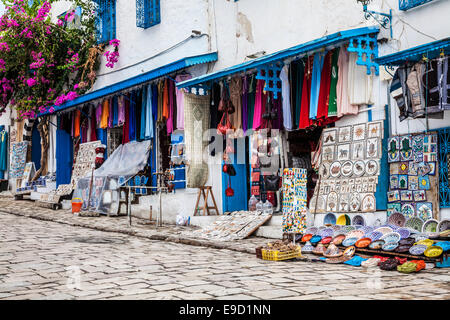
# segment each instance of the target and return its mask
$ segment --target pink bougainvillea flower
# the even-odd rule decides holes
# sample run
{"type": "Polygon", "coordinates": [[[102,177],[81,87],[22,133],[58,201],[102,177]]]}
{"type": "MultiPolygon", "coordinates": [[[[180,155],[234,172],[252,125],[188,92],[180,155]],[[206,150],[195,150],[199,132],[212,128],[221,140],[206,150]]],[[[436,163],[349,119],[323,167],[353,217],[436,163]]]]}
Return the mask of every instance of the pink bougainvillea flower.
{"type": "Polygon", "coordinates": [[[110,40],[109,43],[110,45],[114,47],[118,47],[120,43],[120,40],[116,39],[112,39],[114,40],[110,40]]]}
{"type": "Polygon", "coordinates": [[[51,107],[47,110],[51,113],[53,113],[55,111],[54,107],[51,107]]]}
{"type": "Polygon", "coordinates": [[[73,100],[78,97],[78,94],[76,93],[77,92],[72,91],[68,92],[66,96],[66,100],[69,101],[73,100]]]}
{"type": "Polygon", "coordinates": [[[59,19],[57,23],[58,26],[61,27],[64,25],[64,21],[59,19]]]}
{"type": "Polygon", "coordinates": [[[8,47],[8,43],[4,42],[0,42],[0,51],[10,52],[8,51],[10,51],[9,45],[8,47]]]}

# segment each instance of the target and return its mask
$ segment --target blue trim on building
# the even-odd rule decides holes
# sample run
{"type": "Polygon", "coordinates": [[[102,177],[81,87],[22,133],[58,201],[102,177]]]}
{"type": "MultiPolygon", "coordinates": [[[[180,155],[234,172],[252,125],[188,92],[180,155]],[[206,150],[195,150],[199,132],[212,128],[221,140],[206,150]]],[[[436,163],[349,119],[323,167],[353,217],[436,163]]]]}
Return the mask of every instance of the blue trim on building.
{"type": "Polygon", "coordinates": [[[430,2],[434,0],[399,0],[399,10],[406,11],[413,8],[417,7],[430,2]]]}
{"type": "Polygon", "coordinates": [[[305,55],[311,52],[324,48],[331,48],[342,42],[359,36],[377,33],[379,32],[379,27],[364,27],[356,29],[342,31],[320,38],[283,50],[230,67],[219,71],[194,78],[177,84],[178,88],[190,87],[227,76],[236,73],[244,72],[261,66],[270,63],[276,62],[281,60],[299,55],[305,55]]]}
{"type": "MultiPolygon", "coordinates": [[[[142,74],[114,84],[95,91],[81,96],[60,106],[54,106],[55,112],[60,111],[106,96],[117,93],[123,90],[139,85],[157,78],[194,65],[217,61],[218,57],[217,51],[212,53],[209,53],[195,56],[187,57],[157,68],[142,74]]],[[[49,112],[39,114],[39,117],[50,113],[49,112]]]]}
{"type": "Polygon", "coordinates": [[[391,54],[376,58],[375,57],[375,61],[380,65],[385,65],[398,66],[403,64],[408,61],[409,62],[416,62],[421,60],[424,56],[430,59],[435,58],[439,56],[442,49],[445,55],[450,55],[450,37],[443,39],[408,49],[391,54]]]}

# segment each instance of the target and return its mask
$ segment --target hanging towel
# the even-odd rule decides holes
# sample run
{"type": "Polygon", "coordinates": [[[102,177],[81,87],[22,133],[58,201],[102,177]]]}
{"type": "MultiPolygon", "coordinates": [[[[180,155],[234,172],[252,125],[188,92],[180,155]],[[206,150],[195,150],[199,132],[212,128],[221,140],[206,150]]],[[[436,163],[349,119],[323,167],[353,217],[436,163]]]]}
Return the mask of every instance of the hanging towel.
{"type": "Polygon", "coordinates": [[[165,79],[163,89],[163,101],[162,116],[166,121],[169,117],[169,88],[168,79],[165,79]]]}
{"type": "Polygon", "coordinates": [[[248,91],[247,103],[248,113],[247,128],[252,130],[253,124],[254,110],[255,106],[256,90],[256,86],[257,80],[256,80],[254,75],[251,75],[249,80],[248,91]]]}
{"type": "Polygon", "coordinates": [[[75,138],[80,136],[80,127],[81,111],[76,109],[74,119],[74,125],[73,123],[74,129],[74,136],[75,138]]]}
{"type": "Polygon", "coordinates": [[[246,132],[248,127],[248,104],[247,106],[248,98],[248,80],[247,76],[244,76],[242,80],[242,128],[244,132],[246,132]]]}
{"type": "Polygon", "coordinates": [[[312,122],[309,117],[310,111],[310,101],[311,91],[312,69],[314,56],[309,56],[306,62],[306,66],[302,83],[303,84],[302,88],[301,103],[299,123],[298,129],[305,129],[311,126],[312,122]]]}
{"type": "Polygon", "coordinates": [[[288,130],[292,130],[292,122],[291,105],[290,94],[289,73],[289,69],[288,65],[285,65],[282,69],[280,73],[280,77],[282,84],[282,104],[283,122],[283,126],[288,130]]]}
{"type": "Polygon", "coordinates": [[[112,100],[113,118],[113,127],[117,127],[118,125],[118,97],[116,96],[114,96],[112,100]]]}
{"type": "Polygon", "coordinates": [[[173,114],[173,96],[174,98],[173,91],[173,82],[170,80],[166,79],[167,91],[165,88],[164,93],[164,97],[166,100],[166,91],[167,93],[168,114],[168,115],[166,123],[167,131],[169,135],[173,132],[173,123],[174,119],[173,114]]]}
{"type": "Polygon", "coordinates": [[[143,87],[142,92],[141,108],[140,125],[140,139],[143,140],[145,139],[146,123],[148,122],[147,115],[147,110],[146,112],[147,104],[147,88],[145,87],[143,87]]]}
{"type": "Polygon", "coordinates": [[[162,123],[163,121],[163,113],[164,95],[164,81],[161,80],[158,84],[158,104],[157,121],[158,123],[162,123]]]}
{"type": "Polygon", "coordinates": [[[337,116],[337,93],[336,88],[337,90],[338,72],[338,64],[339,54],[340,48],[336,48],[333,52],[331,60],[331,74],[330,89],[328,105],[328,117],[332,117],[337,116]]]}
{"type": "Polygon", "coordinates": [[[124,122],[123,129],[122,144],[128,143],[130,141],[129,132],[130,123],[129,110],[130,106],[129,97],[131,96],[127,95],[126,94],[124,101],[124,122]]]}
{"type": "Polygon", "coordinates": [[[91,110],[90,128],[90,141],[96,141],[97,139],[96,131],[97,127],[96,119],[95,114],[95,109],[92,105],[91,110]]]}
{"type": "Polygon", "coordinates": [[[323,124],[328,116],[328,106],[330,90],[331,80],[331,65],[332,51],[328,51],[324,58],[324,62],[321,74],[321,79],[320,83],[319,96],[317,111],[317,120],[319,121],[319,125],[323,124]]]}
{"type": "Polygon", "coordinates": [[[102,114],[102,104],[99,103],[97,106],[96,111],[96,125],[97,123],[96,127],[99,127],[101,122],[102,114]]]}
{"type": "Polygon", "coordinates": [[[322,52],[314,54],[314,59],[312,72],[311,87],[310,107],[309,114],[309,118],[315,121],[317,117],[318,103],[320,89],[321,75],[324,63],[324,58],[326,53],[322,52]]]}
{"type": "Polygon", "coordinates": [[[118,97],[118,125],[121,126],[125,123],[125,97],[122,95],[118,97]]]}
{"type": "MultiPolygon", "coordinates": [[[[145,117],[146,121],[145,122],[144,135],[144,139],[149,139],[153,138],[153,103],[152,88],[149,84],[145,91],[146,92],[146,96],[145,100],[146,102],[145,109],[145,117]]],[[[144,113],[143,111],[142,117],[144,117],[144,113]]]]}
{"type": "MultiPolygon", "coordinates": [[[[184,128],[184,97],[185,89],[180,89],[176,88],[176,93],[177,115],[177,129],[183,130],[184,128]]],[[[178,82],[186,81],[192,78],[193,77],[189,74],[182,74],[176,76],[175,80],[178,84],[178,82]]]]}
{"type": "Polygon", "coordinates": [[[241,98],[242,90],[242,78],[239,76],[235,76],[237,77],[232,78],[230,82],[229,88],[230,94],[230,99],[235,109],[234,113],[230,115],[230,121],[234,129],[242,129],[242,106],[241,102],[242,102],[241,98]]]}
{"type": "Polygon", "coordinates": [[[263,110],[265,110],[265,106],[266,100],[267,98],[265,93],[264,92],[265,81],[258,78],[257,82],[255,99],[255,103],[253,119],[253,129],[255,130],[259,130],[262,126],[262,118],[263,110]]]}
{"type": "Polygon", "coordinates": [[[110,99],[108,100],[109,108],[108,124],[108,128],[112,128],[113,126],[113,120],[114,116],[113,111],[114,110],[112,101],[114,100],[110,99]]]}
{"type": "Polygon", "coordinates": [[[129,109],[129,137],[130,141],[132,141],[136,140],[136,111],[135,113],[136,107],[136,93],[132,91],[129,97],[130,98],[129,109]]]}
{"type": "Polygon", "coordinates": [[[358,106],[350,104],[349,100],[348,91],[348,85],[349,53],[346,47],[342,46],[340,50],[338,61],[338,78],[336,90],[337,98],[337,116],[342,117],[343,115],[354,114],[358,114],[358,106]]]}
{"type": "Polygon", "coordinates": [[[109,109],[109,102],[108,100],[104,100],[103,103],[103,107],[101,116],[100,127],[101,129],[105,129],[108,127],[109,109]]]}
{"type": "MultiPolygon", "coordinates": [[[[159,100],[158,91],[158,86],[156,85],[152,85],[152,108],[153,122],[153,126],[155,126],[157,122],[158,118],[158,98],[159,100]]],[[[155,133],[155,130],[154,131],[155,133]]]]}

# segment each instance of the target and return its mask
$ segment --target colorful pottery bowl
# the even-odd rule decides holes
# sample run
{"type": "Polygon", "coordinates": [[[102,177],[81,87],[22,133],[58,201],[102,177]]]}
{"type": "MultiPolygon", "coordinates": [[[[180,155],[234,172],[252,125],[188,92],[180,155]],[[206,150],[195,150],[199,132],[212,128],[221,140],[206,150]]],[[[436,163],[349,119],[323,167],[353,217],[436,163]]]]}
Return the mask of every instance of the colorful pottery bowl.
{"type": "Polygon", "coordinates": [[[379,239],[385,240],[386,243],[391,242],[399,242],[400,238],[401,240],[401,236],[400,234],[396,232],[392,232],[392,233],[385,234],[379,239]]]}
{"type": "Polygon", "coordinates": [[[399,242],[400,245],[404,245],[408,244],[409,245],[413,245],[415,243],[415,239],[410,237],[407,238],[403,239],[402,238],[399,242]]]}
{"type": "Polygon", "coordinates": [[[402,253],[410,252],[409,251],[409,249],[413,246],[411,245],[408,244],[404,245],[399,245],[395,250],[395,252],[402,253]]]}
{"type": "Polygon", "coordinates": [[[429,239],[425,239],[423,240],[418,241],[414,244],[417,245],[424,245],[428,246],[428,247],[433,245],[434,243],[434,241],[429,239]]]}
{"type": "Polygon", "coordinates": [[[314,248],[312,252],[317,255],[324,255],[322,254],[326,251],[326,247],[321,243],[318,243],[316,247],[314,248]]]}
{"type": "Polygon", "coordinates": [[[395,231],[399,234],[400,234],[402,240],[403,239],[408,238],[410,236],[411,232],[406,228],[400,228],[395,231]]]}
{"type": "Polygon", "coordinates": [[[439,257],[443,252],[443,248],[439,246],[430,246],[425,250],[424,255],[427,257],[436,258],[434,257],[439,257]]]}
{"type": "Polygon", "coordinates": [[[331,242],[332,238],[331,236],[327,237],[322,238],[321,242],[320,240],[320,243],[325,244],[329,244],[331,242]]]}
{"type": "Polygon", "coordinates": [[[438,242],[433,245],[434,246],[438,246],[442,247],[444,252],[450,250],[450,241],[440,241],[442,242],[438,242]]]}
{"type": "Polygon", "coordinates": [[[382,247],[385,243],[385,241],[383,240],[376,240],[374,241],[369,244],[369,248],[372,249],[377,250],[382,248],[382,247]]]}
{"type": "Polygon", "coordinates": [[[310,253],[312,252],[314,248],[308,240],[305,245],[301,248],[302,253],[310,253]]]}
{"type": "Polygon", "coordinates": [[[346,247],[353,246],[358,240],[358,238],[354,237],[352,238],[346,238],[342,243],[342,245],[346,247]]]}
{"type": "Polygon", "coordinates": [[[311,240],[311,239],[313,236],[313,234],[306,234],[302,237],[301,242],[306,242],[310,240],[311,240]]]}
{"type": "Polygon", "coordinates": [[[310,240],[311,244],[315,244],[319,242],[322,238],[321,236],[317,235],[313,236],[310,240]]]}
{"type": "Polygon", "coordinates": [[[355,254],[356,248],[353,246],[349,246],[351,247],[346,248],[343,253],[344,256],[351,257],[355,254]]]}
{"type": "Polygon", "coordinates": [[[335,236],[332,241],[333,244],[338,245],[342,244],[342,243],[345,239],[345,235],[340,234],[340,235],[335,236]]]}
{"type": "Polygon", "coordinates": [[[385,251],[392,251],[396,249],[399,245],[398,242],[392,241],[391,242],[387,242],[382,246],[382,250],[385,251]]]}
{"type": "Polygon", "coordinates": [[[423,254],[428,247],[428,246],[418,244],[420,245],[415,245],[413,246],[409,249],[409,253],[412,255],[414,255],[418,256],[423,254]]]}
{"type": "Polygon", "coordinates": [[[372,241],[370,238],[362,238],[358,240],[355,244],[356,247],[359,248],[364,248],[369,246],[372,241]]]}

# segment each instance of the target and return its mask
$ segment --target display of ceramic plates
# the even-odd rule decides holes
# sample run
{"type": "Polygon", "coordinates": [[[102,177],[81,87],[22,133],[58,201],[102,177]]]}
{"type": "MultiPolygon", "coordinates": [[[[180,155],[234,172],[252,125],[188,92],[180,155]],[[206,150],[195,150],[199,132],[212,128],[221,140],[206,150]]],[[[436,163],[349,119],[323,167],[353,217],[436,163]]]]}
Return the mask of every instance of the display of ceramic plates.
{"type": "Polygon", "coordinates": [[[311,240],[311,239],[313,236],[313,234],[306,234],[302,237],[301,242],[306,242],[310,240],[311,240]]]}
{"type": "Polygon", "coordinates": [[[443,241],[439,242],[433,245],[434,246],[439,246],[443,248],[443,251],[447,251],[450,250],[450,241],[443,241]]]}
{"type": "Polygon", "coordinates": [[[320,255],[324,255],[322,254],[326,251],[326,247],[321,243],[318,243],[316,247],[314,248],[312,252],[315,254],[320,255]]]}
{"type": "Polygon", "coordinates": [[[348,225],[350,225],[350,217],[349,219],[348,215],[343,214],[341,215],[337,218],[336,224],[339,225],[343,226],[348,225]]]}
{"type": "Polygon", "coordinates": [[[427,257],[433,257],[431,258],[439,257],[443,252],[443,248],[439,246],[430,246],[424,251],[424,255],[427,257]]]}
{"type": "Polygon", "coordinates": [[[373,212],[375,211],[376,201],[374,194],[368,194],[364,196],[362,201],[361,204],[361,211],[364,212],[373,212]]]}
{"type": "Polygon", "coordinates": [[[320,243],[325,244],[329,244],[331,242],[332,238],[331,236],[327,237],[322,238],[321,242],[320,240],[320,243]]]}
{"type": "Polygon", "coordinates": [[[405,225],[406,219],[404,215],[400,213],[396,212],[391,215],[388,220],[389,223],[397,226],[402,227],[405,225]]]}
{"type": "Polygon", "coordinates": [[[385,241],[383,240],[378,240],[374,241],[369,244],[369,248],[372,249],[373,249],[377,250],[382,248],[382,247],[385,243],[385,241]]]}
{"type": "Polygon", "coordinates": [[[329,170],[330,166],[329,163],[324,162],[321,166],[319,171],[319,175],[320,175],[322,179],[326,179],[328,178],[330,174],[329,170]]]}
{"type": "Polygon", "coordinates": [[[360,215],[355,215],[352,220],[352,224],[354,225],[361,226],[365,226],[365,221],[364,217],[363,217],[360,215]]]}
{"type": "Polygon", "coordinates": [[[374,160],[370,160],[366,163],[365,167],[365,171],[367,175],[374,175],[378,173],[378,162],[374,160]]]}
{"type": "Polygon", "coordinates": [[[318,229],[317,227],[310,227],[305,230],[305,234],[311,234],[315,235],[317,233],[318,229]]]}
{"type": "Polygon", "coordinates": [[[374,227],[368,226],[363,226],[360,230],[364,231],[365,235],[368,234],[374,230],[374,227]]]}
{"type": "Polygon", "coordinates": [[[398,242],[393,241],[391,242],[387,242],[382,246],[382,250],[385,251],[392,251],[396,249],[399,245],[398,242]]]}
{"type": "Polygon", "coordinates": [[[308,240],[304,246],[303,246],[301,250],[303,254],[304,253],[308,253],[312,252],[312,251],[314,248],[308,240]]]}
{"type": "Polygon", "coordinates": [[[379,240],[383,235],[383,233],[376,231],[374,231],[372,232],[368,234],[367,233],[367,237],[371,239],[373,241],[379,240]]]}
{"type": "Polygon", "coordinates": [[[339,177],[341,172],[341,163],[338,161],[336,161],[332,163],[330,167],[330,176],[334,178],[339,177]]]}
{"type": "Polygon", "coordinates": [[[356,176],[362,176],[364,174],[365,170],[365,165],[364,161],[360,160],[358,161],[356,161],[353,166],[353,175],[356,176]]]}
{"type": "Polygon", "coordinates": [[[445,231],[450,229],[450,220],[446,219],[442,220],[438,225],[438,231],[441,232],[445,231]]]}
{"type": "Polygon", "coordinates": [[[342,253],[334,244],[330,244],[326,251],[325,251],[323,255],[326,257],[331,258],[338,257],[342,255],[342,253]]]}
{"type": "Polygon", "coordinates": [[[336,217],[333,213],[329,213],[325,215],[324,220],[324,225],[335,225],[336,223],[336,217]]]}
{"type": "Polygon", "coordinates": [[[338,245],[342,244],[342,243],[345,239],[345,235],[340,234],[340,235],[335,236],[332,241],[333,244],[338,245]]]}
{"type": "Polygon", "coordinates": [[[364,248],[368,246],[369,246],[372,241],[370,238],[362,238],[358,240],[355,244],[356,247],[359,248],[364,248]]]}
{"type": "Polygon", "coordinates": [[[410,231],[406,228],[400,228],[395,231],[400,234],[402,240],[403,239],[408,238],[410,235],[410,231]]]}
{"type": "Polygon", "coordinates": [[[324,238],[325,237],[332,237],[334,234],[334,230],[331,228],[324,228],[326,229],[322,229],[319,233],[320,236],[324,238]]]}
{"type": "Polygon", "coordinates": [[[401,239],[399,242],[400,245],[412,245],[416,242],[414,238],[408,237],[409,238],[401,239]]]}
{"type": "Polygon", "coordinates": [[[422,255],[428,247],[429,246],[423,245],[413,245],[409,250],[409,252],[410,254],[418,256],[418,255],[422,255]]]}
{"type": "Polygon", "coordinates": [[[392,233],[393,231],[393,229],[389,227],[380,227],[378,228],[373,231],[378,232],[379,232],[383,234],[383,235],[388,233],[392,233]]]}
{"type": "Polygon", "coordinates": [[[355,230],[355,227],[350,225],[344,225],[346,226],[342,226],[341,229],[343,231],[347,232],[347,233],[353,230],[355,230]]]}
{"type": "Polygon", "coordinates": [[[423,240],[424,240],[428,239],[428,235],[423,233],[417,233],[415,234],[411,234],[410,237],[414,239],[415,239],[416,242],[423,240]]]}
{"type": "Polygon", "coordinates": [[[422,227],[422,232],[429,232],[427,233],[435,232],[439,229],[438,228],[439,221],[434,219],[429,219],[425,221],[422,227]]]}
{"type": "Polygon", "coordinates": [[[380,239],[384,240],[386,243],[391,242],[399,242],[400,238],[401,240],[401,236],[400,234],[396,232],[391,232],[393,233],[384,234],[380,239]]]}
{"type": "Polygon", "coordinates": [[[317,235],[313,236],[310,240],[311,244],[314,244],[319,242],[322,238],[320,235],[317,235]]]}
{"type": "Polygon", "coordinates": [[[434,241],[429,239],[422,239],[424,240],[420,240],[415,243],[415,245],[421,245],[432,246],[434,243],[434,241]]]}
{"type": "Polygon", "coordinates": [[[353,162],[351,161],[347,161],[343,163],[341,167],[341,176],[346,177],[348,177],[352,175],[353,173],[353,162]]]}
{"type": "Polygon", "coordinates": [[[411,245],[408,244],[404,245],[399,245],[395,250],[395,252],[402,253],[410,252],[409,251],[409,249],[413,246],[411,245]]]}
{"type": "Polygon", "coordinates": [[[355,237],[353,238],[346,238],[342,243],[342,245],[346,247],[353,246],[358,240],[359,239],[355,237]]]}
{"type": "Polygon", "coordinates": [[[417,217],[411,217],[413,218],[409,218],[405,223],[405,227],[408,227],[416,230],[420,232],[422,231],[422,227],[424,223],[423,220],[417,217]]]}
{"type": "Polygon", "coordinates": [[[346,236],[346,239],[351,238],[355,238],[359,239],[364,237],[364,232],[361,230],[354,230],[350,231],[346,236]]]}
{"type": "Polygon", "coordinates": [[[336,235],[336,232],[340,231],[341,227],[341,226],[334,224],[336,225],[332,225],[331,227],[335,232],[336,235]]]}
{"type": "Polygon", "coordinates": [[[356,250],[357,249],[353,246],[350,246],[344,250],[343,255],[348,257],[352,257],[354,254],[356,250]]]}

